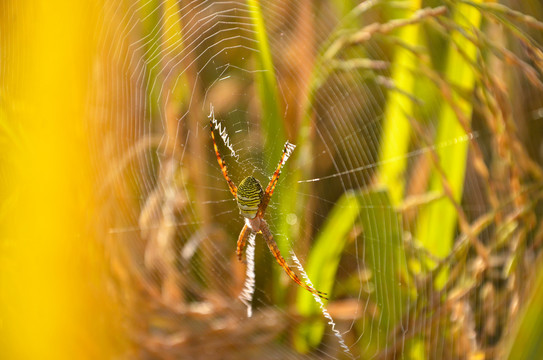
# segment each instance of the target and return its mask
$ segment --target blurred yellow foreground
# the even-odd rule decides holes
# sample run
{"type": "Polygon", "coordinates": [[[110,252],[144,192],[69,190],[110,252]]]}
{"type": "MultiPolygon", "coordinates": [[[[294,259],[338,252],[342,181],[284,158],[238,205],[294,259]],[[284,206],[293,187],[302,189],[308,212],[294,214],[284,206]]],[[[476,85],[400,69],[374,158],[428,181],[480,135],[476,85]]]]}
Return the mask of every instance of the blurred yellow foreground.
{"type": "Polygon", "coordinates": [[[98,244],[83,225],[95,210],[92,195],[93,189],[87,152],[88,148],[84,125],[85,100],[89,87],[88,77],[92,68],[93,32],[97,25],[96,9],[103,5],[98,1],[39,1],[31,2],[7,1],[0,5],[0,33],[2,50],[0,121],[2,132],[1,186],[2,206],[0,210],[0,232],[2,237],[0,259],[0,358],[7,359],[94,359],[111,357],[116,345],[124,343],[112,329],[123,324],[113,317],[116,312],[100,280],[103,261],[97,248],[98,244]]]}

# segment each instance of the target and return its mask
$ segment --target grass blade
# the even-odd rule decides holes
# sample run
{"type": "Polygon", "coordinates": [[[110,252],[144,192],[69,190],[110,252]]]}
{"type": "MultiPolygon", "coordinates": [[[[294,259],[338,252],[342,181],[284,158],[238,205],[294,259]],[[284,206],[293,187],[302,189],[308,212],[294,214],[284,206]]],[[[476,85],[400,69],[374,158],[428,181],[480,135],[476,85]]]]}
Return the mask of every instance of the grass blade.
{"type": "MultiPolygon", "coordinates": [[[[416,78],[413,70],[417,68],[419,61],[413,52],[405,47],[397,47],[392,72],[392,78],[396,87],[402,91],[390,90],[388,96],[383,125],[383,132],[381,138],[379,178],[379,182],[386,185],[390,193],[393,203],[397,205],[403,200],[405,172],[408,158],[405,156],[409,149],[411,134],[411,127],[408,119],[413,116],[413,101],[404,94],[415,94],[416,78]]],[[[420,25],[402,27],[398,36],[402,42],[411,48],[418,46],[422,40],[420,34],[420,25]]],[[[420,0],[409,1],[411,13],[419,9],[421,5],[420,0]]]]}
{"type": "MultiPolygon", "coordinates": [[[[255,75],[261,107],[261,118],[263,134],[265,141],[265,153],[270,154],[279,154],[283,143],[285,139],[285,130],[281,115],[276,76],[270,49],[268,38],[261,8],[259,0],[247,0],[252,23],[254,27],[258,50],[257,63],[257,71],[255,75]]],[[[275,164],[270,164],[267,170],[273,171],[275,164]]]]}
{"type": "MultiPolygon", "coordinates": [[[[364,232],[362,237],[355,239],[356,242],[363,238],[363,252],[365,265],[372,271],[375,290],[372,295],[380,310],[380,326],[387,327],[382,330],[387,332],[402,316],[405,295],[400,282],[401,274],[406,272],[405,256],[401,241],[402,228],[399,216],[391,203],[390,197],[384,189],[365,192],[349,192],[344,194],[334,206],[315,242],[307,261],[307,272],[318,290],[331,294],[336,280],[336,274],[349,234],[356,224],[361,224],[364,232]]],[[[321,321],[316,320],[302,324],[297,330],[294,342],[299,351],[306,352],[320,342],[326,325],[321,321]]],[[[303,289],[299,289],[297,307],[300,314],[309,317],[319,313],[319,308],[309,293],[303,289]]]]}
{"type": "MultiPolygon", "coordinates": [[[[309,277],[317,289],[330,295],[334,285],[337,268],[349,233],[358,219],[360,207],[356,193],[348,191],[336,202],[314,244],[307,260],[306,271],[309,277]]],[[[294,340],[295,345],[299,351],[306,352],[320,342],[326,325],[321,321],[311,321],[303,324],[297,329],[294,340]]],[[[304,289],[300,287],[298,294],[297,308],[300,314],[308,317],[320,313],[319,306],[314,300],[312,295],[304,289]]]]}
{"type": "MultiPolygon", "coordinates": [[[[416,238],[429,250],[438,257],[444,257],[451,252],[457,220],[457,214],[454,206],[447,197],[435,201],[424,207],[419,215],[416,238]]],[[[476,59],[478,51],[475,45],[467,39],[459,31],[451,35],[451,43],[448,56],[445,77],[449,82],[469,91],[474,88],[475,78],[473,66],[468,62],[476,59]],[[457,49],[461,49],[469,59],[464,58],[457,49]]],[[[459,202],[462,196],[466,166],[467,153],[469,142],[461,141],[452,148],[448,147],[437,148],[436,152],[455,201],[459,202]]],[[[441,107],[435,144],[440,144],[466,137],[466,132],[460,123],[457,114],[450,105],[444,102],[441,107]]],[[[467,34],[472,34],[472,29],[480,26],[481,16],[478,10],[468,5],[459,3],[455,8],[454,22],[464,29],[467,34]]],[[[463,118],[467,121],[471,118],[472,106],[470,102],[463,99],[458,94],[452,94],[452,100],[463,118]]],[[[434,170],[431,176],[429,192],[444,192],[440,171],[434,170]]]]}

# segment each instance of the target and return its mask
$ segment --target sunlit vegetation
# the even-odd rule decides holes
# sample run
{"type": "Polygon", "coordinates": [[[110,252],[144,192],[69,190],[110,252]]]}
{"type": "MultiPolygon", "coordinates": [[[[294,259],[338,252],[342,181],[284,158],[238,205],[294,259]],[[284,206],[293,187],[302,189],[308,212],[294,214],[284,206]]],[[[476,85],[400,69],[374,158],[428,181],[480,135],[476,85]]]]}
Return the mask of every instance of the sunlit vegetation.
{"type": "Polygon", "coordinates": [[[9,359],[68,358],[301,358],[452,359],[534,358],[543,353],[543,258],[543,5],[538,1],[378,1],[138,0],[59,2],[38,1],[38,7],[16,0],[0,3],[0,278],[0,355],[9,359]],[[349,350],[345,352],[312,294],[288,279],[269,253],[260,234],[256,236],[254,298],[238,299],[244,285],[245,265],[236,258],[236,240],[243,222],[217,163],[209,132],[210,104],[229,141],[216,137],[234,183],[250,175],[267,184],[287,140],[296,146],[281,175],[265,218],[285,259],[296,269],[289,255],[294,250],[314,287],[327,294],[326,310],[349,350]],[[252,301],[252,317],[247,316],[247,303],[252,301]]]}

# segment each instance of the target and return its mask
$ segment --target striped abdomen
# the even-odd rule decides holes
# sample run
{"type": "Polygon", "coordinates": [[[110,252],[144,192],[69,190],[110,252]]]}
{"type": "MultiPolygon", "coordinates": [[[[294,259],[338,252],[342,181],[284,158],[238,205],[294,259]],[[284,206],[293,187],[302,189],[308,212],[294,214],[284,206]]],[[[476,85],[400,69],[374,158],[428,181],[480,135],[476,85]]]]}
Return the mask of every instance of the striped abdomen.
{"type": "Polygon", "coordinates": [[[237,199],[238,205],[240,212],[244,217],[252,219],[255,218],[263,195],[263,190],[259,182],[254,177],[250,176],[242,180],[237,189],[237,199]]]}

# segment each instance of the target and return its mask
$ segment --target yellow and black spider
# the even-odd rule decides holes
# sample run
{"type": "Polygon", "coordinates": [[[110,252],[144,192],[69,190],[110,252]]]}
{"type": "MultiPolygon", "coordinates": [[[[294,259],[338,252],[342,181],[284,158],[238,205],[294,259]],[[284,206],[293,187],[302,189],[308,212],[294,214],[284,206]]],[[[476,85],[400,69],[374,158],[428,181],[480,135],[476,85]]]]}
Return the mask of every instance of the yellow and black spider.
{"type": "Polygon", "coordinates": [[[282,256],[267,224],[263,217],[277,183],[280,173],[282,167],[286,157],[293,147],[287,140],[280,161],[265,191],[263,189],[258,180],[251,176],[245,177],[237,188],[228,174],[226,165],[219,152],[215,139],[213,128],[213,121],[210,120],[211,135],[217,160],[221,169],[222,173],[228,184],[230,191],[234,196],[236,200],[241,214],[244,218],[245,224],[240,233],[237,243],[237,255],[239,260],[242,261],[243,252],[250,234],[253,232],[262,234],[271,252],[279,264],[294,282],[301,286],[312,293],[324,299],[326,294],[315,289],[302,282],[286,262],[282,256]]]}

